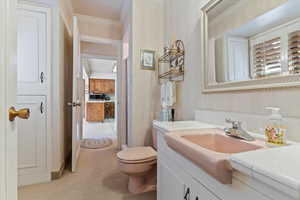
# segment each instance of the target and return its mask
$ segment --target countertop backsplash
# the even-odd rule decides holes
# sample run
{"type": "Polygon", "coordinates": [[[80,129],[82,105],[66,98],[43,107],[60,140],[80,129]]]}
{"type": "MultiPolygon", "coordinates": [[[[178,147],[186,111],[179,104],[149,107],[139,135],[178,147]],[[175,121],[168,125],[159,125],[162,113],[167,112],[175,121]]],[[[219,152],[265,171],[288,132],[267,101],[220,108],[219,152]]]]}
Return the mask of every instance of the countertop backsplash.
{"type": "MultiPolygon", "coordinates": [[[[230,124],[227,124],[225,121],[226,118],[237,120],[242,122],[242,127],[247,130],[251,132],[262,134],[263,134],[261,130],[261,129],[265,127],[268,121],[269,114],[263,115],[243,113],[229,112],[222,111],[202,110],[198,110],[196,111],[195,112],[195,120],[214,124],[226,126],[230,126],[230,124]]],[[[293,118],[285,117],[284,119],[288,128],[287,136],[288,140],[294,141],[296,142],[300,142],[300,133],[299,135],[300,127],[300,118],[293,118]]]]}

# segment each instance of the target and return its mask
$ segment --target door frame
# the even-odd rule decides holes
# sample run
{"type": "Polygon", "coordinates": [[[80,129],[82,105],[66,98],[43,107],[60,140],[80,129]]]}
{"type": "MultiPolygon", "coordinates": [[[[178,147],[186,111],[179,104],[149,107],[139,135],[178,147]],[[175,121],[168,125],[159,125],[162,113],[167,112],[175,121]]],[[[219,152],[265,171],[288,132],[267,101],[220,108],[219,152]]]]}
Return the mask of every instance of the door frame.
{"type": "Polygon", "coordinates": [[[115,103],[115,107],[116,119],[117,127],[118,149],[122,149],[123,146],[127,146],[125,138],[125,136],[123,135],[121,130],[125,129],[121,126],[122,124],[120,120],[122,120],[122,115],[126,115],[126,112],[119,112],[120,109],[120,105],[119,101],[120,97],[120,90],[122,82],[121,81],[121,72],[120,68],[122,67],[122,40],[115,40],[98,37],[93,37],[85,35],[81,35],[81,42],[88,42],[97,44],[101,45],[106,44],[110,44],[116,47],[118,52],[118,56],[106,56],[87,54],[82,54],[83,57],[88,58],[95,58],[112,60],[116,60],[117,62],[117,66],[116,87],[116,94],[117,98],[115,103]]]}
{"type": "Polygon", "coordinates": [[[17,135],[16,122],[9,122],[8,117],[8,108],[16,104],[17,78],[17,33],[16,12],[17,0],[0,0],[0,128],[0,178],[0,200],[17,200],[17,135]]]}
{"type": "Polygon", "coordinates": [[[83,125],[83,110],[81,105],[76,105],[77,103],[81,103],[82,105],[81,98],[81,92],[84,93],[84,91],[79,92],[79,88],[84,90],[84,86],[82,87],[80,86],[84,85],[84,81],[82,84],[83,78],[82,74],[83,70],[81,67],[81,45],[78,16],[73,16],[73,79],[73,84],[72,88],[73,92],[72,97],[72,104],[76,104],[72,108],[72,165],[72,172],[76,172],[80,151],[80,140],[82,139],[83,125]],[[78,122],[80,122],[79,126],[78,127],[78,122]],[[80,120],[78,120],[79,118],[80,116],[80,120]]]}

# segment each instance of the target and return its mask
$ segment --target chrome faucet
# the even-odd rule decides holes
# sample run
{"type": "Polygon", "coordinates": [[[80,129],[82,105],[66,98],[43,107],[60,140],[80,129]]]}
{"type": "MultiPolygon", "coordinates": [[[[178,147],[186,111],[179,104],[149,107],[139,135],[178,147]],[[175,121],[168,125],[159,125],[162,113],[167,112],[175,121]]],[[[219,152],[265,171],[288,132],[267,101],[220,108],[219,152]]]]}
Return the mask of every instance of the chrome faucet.
{"type": "Polygon", "coordinates": [[[235,121],[230,119],[226,119],[225,121],[232,124],[232,128],[225,128],[224,130],[226,134],[226,135],[237,138],[243,139],[247,141],[253,141],[256,139],[253,137],[244,130],[241,125],[242,123],[239,121],[235,121]]]}

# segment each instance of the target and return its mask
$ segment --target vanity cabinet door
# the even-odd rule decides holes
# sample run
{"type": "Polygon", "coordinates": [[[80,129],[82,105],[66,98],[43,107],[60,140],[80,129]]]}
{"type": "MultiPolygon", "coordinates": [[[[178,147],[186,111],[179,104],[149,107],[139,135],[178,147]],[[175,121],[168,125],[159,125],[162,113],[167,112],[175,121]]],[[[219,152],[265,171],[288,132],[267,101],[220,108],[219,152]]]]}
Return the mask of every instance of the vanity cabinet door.
{"type": "Polygon", "coordinates": [[[191,191],[191,196],[190,200],[219,200],[221,199],[216,196],[210,191],[200,183],[195,180],[191,177],[189,181],[189,187],[191,191]]]}
{"type": "Polygon", "coordinates": [[[158,181],[157,194],[158,200],[193,200],[191,199],[184,199],[184,195],[186,188],[184,183],[177,175],[176,177],[176,173],[171,170],[167,165],[162,162],[158,162],[158,181]]]}
{"type": "Polygon", "coordinates": [[[91,93],[95,93],[96,89],[96,81],[93,79],[89,79],[89,92],[91,93]]]}
{"type": "Polygon", "coordinates": [[[114,94],[115,92],[115,80],[107,80],[106,82],[107,86],[106,84],[106,90],[108,94],[114,94]]]}
{"type": "Polygon", "coordinates": [[[104,107],[104,103],[87,103],[87,109],[86,107],[87,113],[87,118],[86,116],[88,122],[103,122],[105,117],[104,107]]]}

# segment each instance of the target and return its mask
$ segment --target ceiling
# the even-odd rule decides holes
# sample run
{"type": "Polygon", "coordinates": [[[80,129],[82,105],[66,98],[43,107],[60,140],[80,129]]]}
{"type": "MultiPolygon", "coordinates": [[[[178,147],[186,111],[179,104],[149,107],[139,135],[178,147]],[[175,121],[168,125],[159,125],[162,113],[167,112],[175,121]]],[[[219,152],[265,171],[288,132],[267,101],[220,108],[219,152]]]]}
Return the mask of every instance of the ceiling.
{"type": "Polygon", "coordinates": [[[114,65],[115,67],[116,62],[115,60],[111,60],[97,59],[90,58],[89,57],[88,62],[90,69],[91,73],[112,73],[113,71],[114,65]]]}
{"type": "Polygon", "coordinates": [[[72,0],[72,6],[76,14],[86,15],[95,17],[108,19],[115,20],[120,20],[120,19],[122,4],[124,0],[72,0]]]}

